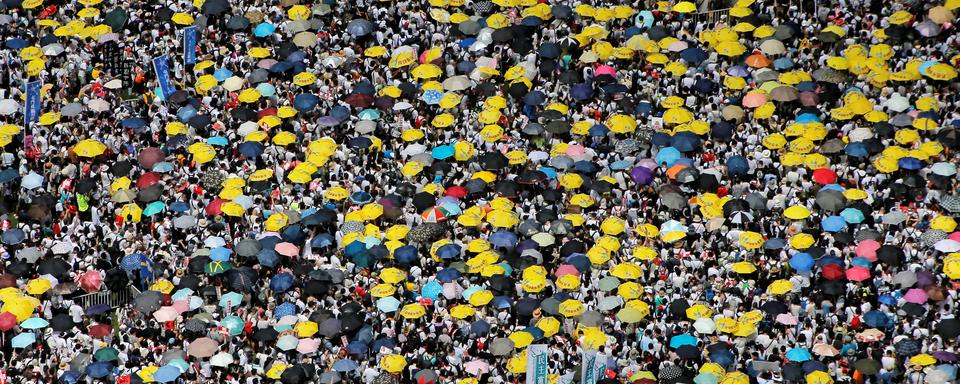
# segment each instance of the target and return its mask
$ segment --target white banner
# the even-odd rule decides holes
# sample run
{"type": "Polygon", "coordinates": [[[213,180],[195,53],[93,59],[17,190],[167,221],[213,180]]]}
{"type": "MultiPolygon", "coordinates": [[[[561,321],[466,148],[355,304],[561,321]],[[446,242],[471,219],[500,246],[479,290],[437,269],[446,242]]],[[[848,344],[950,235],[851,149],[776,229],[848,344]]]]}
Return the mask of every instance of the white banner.
{"type": "Polygon", "coordinates": [[[527,361],[526,384],[548,384],[548,352],[547,345],[543,344],[532,344],[527,347],[527,361]]]}
{"type": "Polygon", "coordinates": [[[595,384],[603,375],[605,371],[605,356],[599,353],[595,350],[582,350],[581,369],[581,384],[595,384]]]}

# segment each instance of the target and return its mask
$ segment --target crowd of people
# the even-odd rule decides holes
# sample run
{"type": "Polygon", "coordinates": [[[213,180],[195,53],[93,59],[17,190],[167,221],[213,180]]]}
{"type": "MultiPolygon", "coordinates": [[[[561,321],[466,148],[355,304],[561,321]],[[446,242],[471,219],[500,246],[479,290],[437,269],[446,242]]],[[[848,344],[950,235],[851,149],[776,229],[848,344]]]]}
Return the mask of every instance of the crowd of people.
{"type": "Polygon", "coordinates": [[[957,383],[960,242],[957,170],[960,118],[956,67],[960,62],[954,12],[960,1],[818,1],[738,0],[734,2],[485,0],[225,1],[4,0],[0,5],[0,227],[0,383],[418,383],[495,384],[528,381],[528,345],[547,345],[547,383],[759,383],[957,383]],[[600,358],[599,375],[584,375],[585,355],[600,358]]]}

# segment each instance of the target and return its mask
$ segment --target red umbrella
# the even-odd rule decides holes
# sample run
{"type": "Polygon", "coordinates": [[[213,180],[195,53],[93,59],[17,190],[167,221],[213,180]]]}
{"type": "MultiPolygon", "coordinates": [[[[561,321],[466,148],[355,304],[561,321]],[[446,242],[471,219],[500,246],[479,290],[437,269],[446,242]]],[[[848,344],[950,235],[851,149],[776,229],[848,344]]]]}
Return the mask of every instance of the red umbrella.
{"type": "Polygon", "coordinates": [[[842,266],[835,264],[827,264],[822,267],[821,273],[823,277],[829,280],[841,280],[845,278],[844,268],[842,266]]]}
{"type": "Polygon", "coordinates": [[[103,281],[103,277],[100,272],[95,270],[91,270],[86,272],[80,276],[79,280],[79,284],[82,289],[88,292],[94,292],[100,290],[103,281]]]}
{"type": "Polygon", "coordinates": [[[159,173],[153,172],[147,172],[142,175],[138,180],[136,184],[138,189],[144,189],[149,187],[160,182],[161,176],[159,173]]]}
{"type": "Polygon", "coordinates": [[[13,328],[17,323],[17,319],[15,315],[9,312],[0,313],[0,331],[6,332],[13,328]]]}
{"type": "Polygon", "coordinates": [[[870,272],[867,268],[857,266],[850,268],[846,271],[846,276],[849,280],[856,281],[863,281],[870,278],[870,272]]]}
{"type": "Polygon", "coordinates": [[[756,52],[746,58],[745,62],[748,66],[756,68],[763,68],[769,66],[772,62],[765,56],[761,52],[756,52]]]}
{"type": "Polygon", "coordinates": [[[813,174],[813,179],[818,183],[822,185],[832,184],[836,182],[837,178],[836,172],[830,169],[826,168],[822,168],[814,171],[813,174]]]}
{"type": "Polygon", "coordinates": [[[0,275],[0,289],[10,287],[17,287],[17,277],[14,275],[9,273],[5,273],[2,275],[0,275]]]}
{"type": "Polygon", "coordinates": [[[271,107],[270,108],[266,108],[260,111],[257,115],[258,118],[262,118],[266,116],[273,116],[277,115],[277,108],[271,107]]]}
{"type": "Polygon", "coordinates": [[[218,215],[222,213],[221,205],[228,201],[221,198],[217,198],[212,201],[206,206],[205,211],[208,215],[218,215]]]}
{"type": "Polygon", "coordinates": [[[453,197],[460,199],[466,196],[468,192],[465,187],[459,186],[454,186],[449,188],[445,190],[445,195],[453,197]]]}
{"type": "Polygon", "coordinates": [[[364,108],[372,104],[373,100],[373,96],[371,95],[360,93],[352,93],[344,98],[344,102],[356,108],[364,108]]]}
{"type": "Polygon", "coordinates": [[[149,171],[156,163],[163,161],[166,156],[166,154],[159,148],[152,147],[141,150],[138,156],[138,160],[141,166],[149,171]]]}
{"type": "Polygon", "coordinates": [[[88,328],[88,333],[91,337],[98,338],[103,338],[108,335],[112,332],[112,326],[108,324],[97,324],[92,326],[88,328]]]}

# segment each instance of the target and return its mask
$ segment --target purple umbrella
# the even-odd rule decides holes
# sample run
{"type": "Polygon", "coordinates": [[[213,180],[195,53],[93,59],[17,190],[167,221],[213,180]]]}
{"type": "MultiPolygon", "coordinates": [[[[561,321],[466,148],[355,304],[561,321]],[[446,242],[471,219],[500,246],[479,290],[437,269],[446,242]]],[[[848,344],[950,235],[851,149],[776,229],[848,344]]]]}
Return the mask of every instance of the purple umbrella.
{"type": "Polygon", "coordinates": [[[956,362],[958,359],[956,354],[950,352],[944,351],[936,351],[931,354],[931,356],[938,360],[942,362],[956,362]]]}
{"type": "Polygon", "coordinates": [[[909,290],[904,296],[905,301],[918,304],[922,304],[926,302],[929,298],[926,292],[923,289],[915,288],[909,290]]]}
{"type": "Polygon", "coordinates": [[[922,288],[935,284],[937,278],[933,274],[928,271],[917,271],[916,273],[917,281],[916,286],[922,288]]]}
{"type": "Polygon", "coordinates": [[[643,167],[638,166],[633,168],[630,173],[631,177],[634,181],[640,185],[646,185],[650,184],[653,180],[653,172],[649,168],[643,167]]]}

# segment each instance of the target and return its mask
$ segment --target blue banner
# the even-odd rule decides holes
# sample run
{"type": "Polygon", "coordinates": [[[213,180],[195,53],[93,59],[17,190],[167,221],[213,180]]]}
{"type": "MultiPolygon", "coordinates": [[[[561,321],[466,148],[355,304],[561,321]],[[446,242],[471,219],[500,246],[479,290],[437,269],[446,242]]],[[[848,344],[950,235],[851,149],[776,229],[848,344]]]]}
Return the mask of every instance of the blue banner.
{"type": "Polygon", "coordinates": [[[583,350],[582,353],[581,384],[595,384],[599,379],[603,377],[605,370],[605,357],[597,352],[596,350],[583,350]]]}
{"type": "Polygon", "coordinates": [[[41,107],[41,84],[39,80],[26,83],[26,99],[24,115],[25,113],[25,126],[28,127],[39,118],[41,107]]]}
{"type": "Polygon", "coordinates": [[[185,65],[191,65],[196,63],[197,28],[196,26],[190,26],[184,29],[183,43],[184,47],[184,51],[183,55],[185,65]]]}
{"type": "Polygon", "coordinates": [[[161,93],[164,98],[167,98],[175,92],[175,88],[171,82],[169,71],[169,67],[168,58],[165,56],[160,56],[153,59],[153,65],[157,78],[158,86],[160,87],[161,93]]]}
{"type": "Polygon", "coordinates": [[[548,384],[548,356],[547,345],[543,344],[532,344],[527,347],[527,361],[526,384],[548,384]]]}

